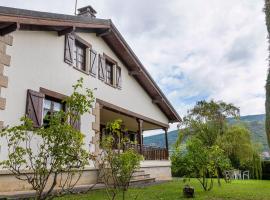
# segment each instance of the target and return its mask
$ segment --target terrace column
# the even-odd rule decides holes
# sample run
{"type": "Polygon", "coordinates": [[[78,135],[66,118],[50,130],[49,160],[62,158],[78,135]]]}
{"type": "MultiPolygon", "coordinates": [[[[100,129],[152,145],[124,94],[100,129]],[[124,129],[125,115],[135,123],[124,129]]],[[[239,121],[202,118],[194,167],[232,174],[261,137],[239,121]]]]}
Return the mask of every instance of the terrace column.
{"type": "Polygon", "coordinates": [[[139,138],[140,150],[140,154],[144,153],[142,152],[143,148],[143,120],[141,119],[137,119],[138,125],[138,134],[139,138]]]}
{"type": "Polygon", "coordinates": [[[168,138],[168,128],[164,128],[165,134],[165,145],[167,153],[167,156],[169,156],[169,151],[168,138]]]}

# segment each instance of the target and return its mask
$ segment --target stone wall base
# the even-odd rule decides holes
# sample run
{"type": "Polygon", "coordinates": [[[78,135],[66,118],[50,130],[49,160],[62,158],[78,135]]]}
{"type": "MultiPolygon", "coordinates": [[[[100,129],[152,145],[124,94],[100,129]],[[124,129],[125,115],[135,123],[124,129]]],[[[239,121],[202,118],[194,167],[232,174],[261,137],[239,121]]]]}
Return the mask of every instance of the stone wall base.
{"type": "MultiPolygon", "coordinates": [[[[145,171],[146,174],[150,174],[150,177],[156,179],[156,181],[165,181],[172,180],[171,171],[171,162],[169,161],[144,161],[140,163],[142,164],[140,169],[145,171]]],[[[13,174],[6,170],[1,170],[0,173],[0,194],[1,196],[1,192],[8,192],[21,191],[32,190],[31,185],[26,182],[27,181],[22,181],[15,178],[13,174]]],[[[87,185],[96,184],[98,181],[98,169],[90,168],[88,168],[84,170],[79,181],[77,184],[78,186],[83,185],[87,185]]]]}
{"type": "Polygon", "coordinates": [[[150,174],[150,177],[156,179],[156,181],[167,181],[172,180],[171,169],[171,161],[144,161],[142,162],[141,163],[141,170],[145,171],[146,174],[150,174]]]}
{"type": "MultiPolygon", "coordinates": [[[[21,191],[32,190],[32,186],[25,181],[19,180],[18,179],[14,177],[14,175],[5,170],[1,170],[3,171],[0,171],[0,194],[1,196],[1,192],[8,192],[21,191]]],[[[80,179],[77,185],[89,185],[97,183],[97,181],[98,171],[95,169],[85,169],[82,174],[80,179]]]]}

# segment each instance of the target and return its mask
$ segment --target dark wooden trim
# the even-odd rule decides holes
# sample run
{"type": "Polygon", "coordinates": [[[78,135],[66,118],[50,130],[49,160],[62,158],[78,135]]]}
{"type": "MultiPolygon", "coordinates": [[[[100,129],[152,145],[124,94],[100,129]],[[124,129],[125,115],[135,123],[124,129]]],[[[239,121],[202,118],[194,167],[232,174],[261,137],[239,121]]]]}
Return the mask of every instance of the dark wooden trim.
{"type": "Polygon", "coordinates": [[[142,119],[144,121],[149,123],[160,127],[161,128],[168,128],[169,126],[169,125],[155,120],[144,116],[128,110],[112,104],[108,102],[104,101],[100,99],[96,99],[96,103],[97,102],[103,106],[103,108],[110,110],[114,112],[116,112],[130,117],[138,119],[142,119]]]}
{"type": "Polygon", "coordinates": [[[43,95],[47,96],[60,100],[64,100],[69,96],[64,95],[60,93],[56,92],[40,87],[40,93],[45,94],[43,95]]]}
{"type": "Polygon", "coordinates": [[[103,24],[95,22],[91,23],[79,22],[75,22],[70,20],[54,19],[50,19],[34,17],[14,16],[7,15],[3,15],[1,14],[0,18],[0,22],[6,22],[32,25],[45,26],[65,27],[68,27],[73,26],[77,28],[98,28],[102,29],[106,28],[110,28],[110,25],[108,24],[103,24]]]}
{"type": "Polygon", "coordinates": [[[3,36],[4,36],[19,29],[20,27],[19,23],[11,23],[13,24],[9,25],[8,26],[1,29],[0,30],[0,35],[3,36]]]}
{"type": "Polygon", "coordinates": [[[141,155],[143,151],[142,146],[143,148],[143,120],[141,119],[137,119],[138,125],[138,131],[139,139],[140,149],[140,153],[141,155]]]}
{"type": "Polygon", "coordinates": [[[165,143],[167,151],[169,150],[168,139],[168,128],[164,128],[165,134],[165,143]]]}
{"type": "Polygon", "coordinates": [[[107,29],[107,30],[100,33],[97,33],[96,36],[98,37],[102,37],[112,33],[112,29],[107,29]]]}
{"type": "Polygon", "coordinates": [[[152,99],[152,103],[157,104],[165,102],[164,101],[164,99],[162,97],[158,96],[152,99]]]}
{"type": "Polygon", "coordinates": [[[76,34],[74,34],[75,38],[75,40],[79,41],[81,43],[87,47],[88,48],[92,48],[92,45],[82,38],[76,34]]]}
{"type": "Polygon", "coordinates": [[[103,53],[103,57],[106,58],[104,59],[112,63],[113,64],[117,65],[117,61],[116,61],[109,56],[107,54],[103,53]]]}
{"type": "Polygon", "coordinates": [[[73,32],[75,31],[75,27],[73,25],[72,27],[66,28],[60,31],[58,31],[58,36],[62,36],[73,32]]]}
{"type": "Polygon", "coordinates": [[[128,72],[130,76],[141,75],[142,73],[141,69],[140,71],[130,71],[128,72]]]}

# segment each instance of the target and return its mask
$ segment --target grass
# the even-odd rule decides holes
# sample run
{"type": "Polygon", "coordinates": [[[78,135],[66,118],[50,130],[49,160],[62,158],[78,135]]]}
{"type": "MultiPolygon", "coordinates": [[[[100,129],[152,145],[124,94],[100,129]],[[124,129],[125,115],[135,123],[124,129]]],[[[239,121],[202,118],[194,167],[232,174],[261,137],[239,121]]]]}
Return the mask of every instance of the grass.
{"type": "MultiPolygon", "coordinates": [[[[190,183],[195,189],[195,199],[200,200],[270,200],[270,181],[244,180],[246,181],[239,180],[228,183],[223,182],[220,188],[215,181],[214,189],[208,192],[203,191],[200,185],[196,179],[192,179],[190,183]]],[[[182,189],[184,185],[183,181],[179,179],[176,179],[172,181],[162,184],[141,188],[133,188],[129,190],[126,200],[134,200],[138,194],[137,200],[175,200],[184,199],[182,196],[182,189]]],[[[92,191],[87,194],[82,194],[66,196],[59,198],[59,200],[106,200],[106,190],[95,190],[97,191],[92,191]]],[[[117,200],[123,199],[120,194],[117,200]]]]}

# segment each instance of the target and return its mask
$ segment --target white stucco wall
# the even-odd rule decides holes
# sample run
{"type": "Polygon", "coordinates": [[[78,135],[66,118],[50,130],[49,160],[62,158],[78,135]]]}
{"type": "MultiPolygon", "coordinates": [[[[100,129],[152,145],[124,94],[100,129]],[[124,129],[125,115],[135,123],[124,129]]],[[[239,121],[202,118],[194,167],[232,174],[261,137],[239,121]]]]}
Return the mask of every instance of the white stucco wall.
{"type": "MultiPolygon", "coordinates": [[[[140,114],[153,119],[164,123],[168,123],[168,119],[155,104],[153,104],[151,99],[148,95],[133,77],[129,76],[127,70],[120,61],[102,39],[95,36],[95,34],[84,33],[78,34],[83,38],[90,43],[97,52],[102,54],[105,53],[117,61],[122,70],[122,89],[120,90],[111,87],[99,80],[76,70],[64,62],[64,36],[58,37],[57,32],[51,32],[17,31],[12,34],[14,38],[13,46],[7,48],[7,54],[11,55],[11,66],[5,68],[5,75],[9,77],[8,89],[2,89],[1,94],[7,101],[5,110],[0,112],[0,119],[7,125],[13,125],[19,122],[19,118],[25,114],[26,98],[26,93],[27,89],[39,91],[40,87],[44,88],[67,95],[71,94],[72,90],[72,86],[80,77],[84,77],[85,86],[92,88],[98,88],[95,92],[95,97],[140,114]]],[[[86,135],[86,145],[88,146],[91,139],[94,134],[91,126],[94,119],[92,115],[86,113],[81,120],[81,129],[86,135]]],[[[0,158],[4,158],[6,154],[4,146],[6,142],[2,140],[1,146],[0,158]]]]}

